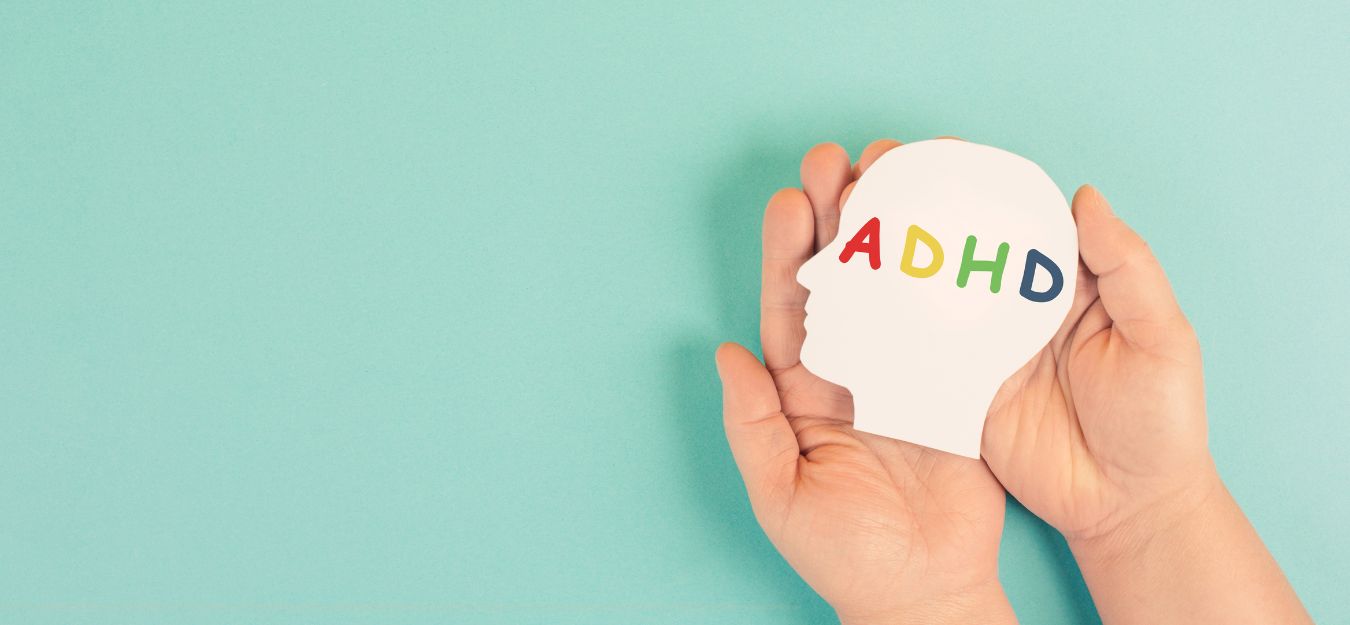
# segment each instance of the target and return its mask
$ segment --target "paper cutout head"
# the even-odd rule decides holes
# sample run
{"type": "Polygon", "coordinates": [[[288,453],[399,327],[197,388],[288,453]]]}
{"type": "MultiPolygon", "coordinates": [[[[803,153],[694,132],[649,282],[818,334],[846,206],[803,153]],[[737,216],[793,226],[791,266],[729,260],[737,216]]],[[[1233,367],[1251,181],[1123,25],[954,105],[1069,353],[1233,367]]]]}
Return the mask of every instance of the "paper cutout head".
{"type": "Polygon", "coordinates": [[[852,391],[855,404],[854,428],[978,459],[984,419],[992,398],[1003,382],[1053,337],[1073,301],[1078,261],[1076,229],[1065,198],[1053,181],[1033,162],[999,149],[957,140],[932,140],[905,145],[886,152],[858,181],[842,211],[838,237],[800,268],[798,281],[810,290],[802,361],[809,370],[852,391]]]}

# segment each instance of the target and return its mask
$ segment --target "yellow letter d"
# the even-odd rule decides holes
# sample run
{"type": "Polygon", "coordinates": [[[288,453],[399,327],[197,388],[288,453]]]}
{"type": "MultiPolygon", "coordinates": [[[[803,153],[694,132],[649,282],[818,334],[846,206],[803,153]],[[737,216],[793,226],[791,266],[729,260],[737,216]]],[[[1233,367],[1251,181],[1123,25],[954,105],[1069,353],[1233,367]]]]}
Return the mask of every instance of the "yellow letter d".
{"type": "Polygon", "coordinates": [[[937,273],[943,262],[943,251],[941,246],[932,235],[916,225],[911,225],[907,232],[901,262],[901,270],[912,277],[921,278],[930,277],[937,273]],[[922,241],[932,253],[932,259],[927,267],[920,268],[914,267],[914,256],[917,241],[922,241]]]}

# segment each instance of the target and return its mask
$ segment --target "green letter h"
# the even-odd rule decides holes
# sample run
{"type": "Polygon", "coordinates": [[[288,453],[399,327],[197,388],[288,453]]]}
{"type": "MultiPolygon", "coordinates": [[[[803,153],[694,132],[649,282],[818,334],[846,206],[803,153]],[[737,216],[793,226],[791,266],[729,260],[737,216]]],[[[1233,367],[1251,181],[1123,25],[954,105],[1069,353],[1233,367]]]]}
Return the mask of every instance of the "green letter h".
{"type": "Polygon", "coordinates": [[[991,261],[974,261],[973,256],[977,240],[974,235],[969,235],[966,240],[957,279],[957,286],[963,289],[967,285],[970,272],[975,271],[991,271],[991,278],[990,289],[991,293],[998,293],[1001,285],[1001,278],[1009,250],[1009,244],[1005,242],[1000,244],[997,251],[996,259],[991,261]]]}

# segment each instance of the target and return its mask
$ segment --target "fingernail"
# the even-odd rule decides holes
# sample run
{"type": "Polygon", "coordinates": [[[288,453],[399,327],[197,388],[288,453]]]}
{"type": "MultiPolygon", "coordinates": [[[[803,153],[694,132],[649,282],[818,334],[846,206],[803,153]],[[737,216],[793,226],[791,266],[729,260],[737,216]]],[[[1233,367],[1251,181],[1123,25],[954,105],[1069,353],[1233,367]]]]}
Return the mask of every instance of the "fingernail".
{"type": "Polygon", "coordinates": [[[1107,213],[1113,214],[1113,211],[1109,203],[1101,193],[1092,184],[1086,184],[1081,186],[1075,194],[1073,206],[1077,206],[1081,202],[1091,202],[1099,205],[1105,209],[1107,213]]]}

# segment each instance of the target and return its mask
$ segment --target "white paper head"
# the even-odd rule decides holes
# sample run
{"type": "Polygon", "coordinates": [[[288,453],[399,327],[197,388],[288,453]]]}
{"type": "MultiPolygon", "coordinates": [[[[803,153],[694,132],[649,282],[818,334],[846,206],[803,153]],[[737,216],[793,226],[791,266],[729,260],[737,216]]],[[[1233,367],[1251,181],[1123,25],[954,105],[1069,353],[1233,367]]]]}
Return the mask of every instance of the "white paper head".
{"type": "Polygon", "coordinates": [[[1000,149],[957,140],[934,140],[909,144],[887,151],[858,181],[842,211],[838,236],[800,269],[797,280],[810,290],[802,362],[813,373],[848,388],[854,396],[856,429],[977,458],[986,411],[998,387],[1051,338],[1065,317],[1074,296],[1078,259],[1076,229],[1066,199],[1051,179],[1033,162],[1000,149]],[[979,262],[997,260],[1001,244],[1007,245],[998,292],[991,292],[993,272],[979,262]],[[974,235],[971,270],[958,287],[965,247],[974,235]],[[874,270],[871,250],[879,250],[874,270]],[[1028,268],[1032,280],[1023,285],[1028,268]]]}

